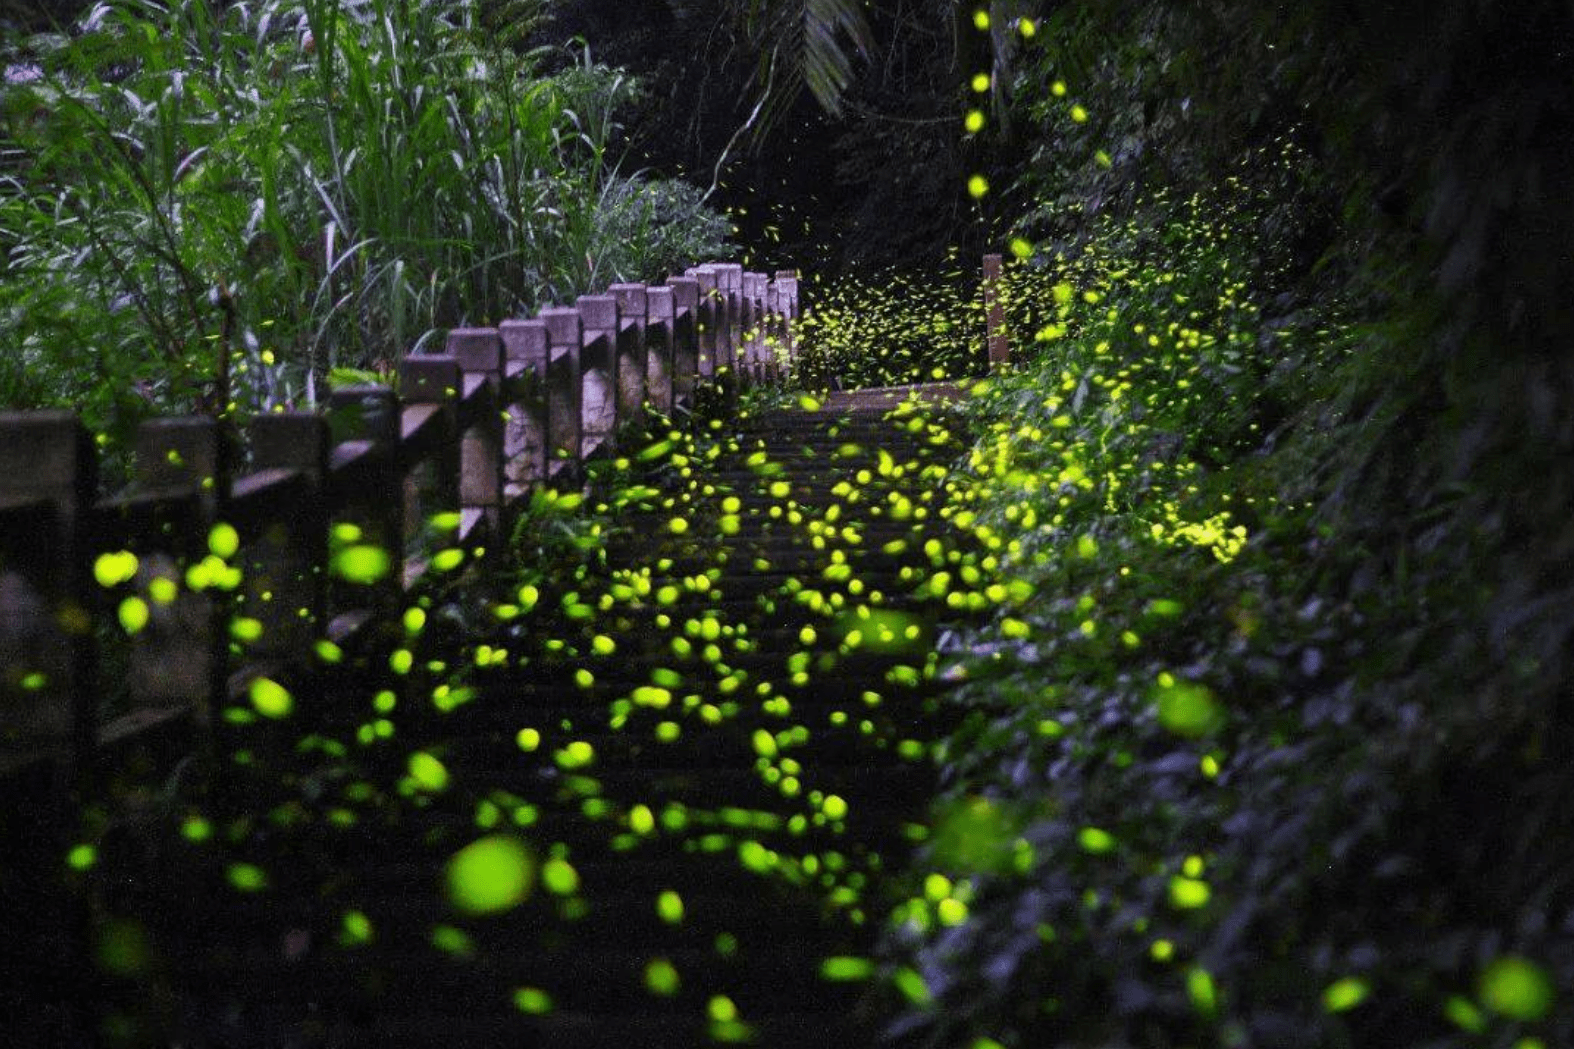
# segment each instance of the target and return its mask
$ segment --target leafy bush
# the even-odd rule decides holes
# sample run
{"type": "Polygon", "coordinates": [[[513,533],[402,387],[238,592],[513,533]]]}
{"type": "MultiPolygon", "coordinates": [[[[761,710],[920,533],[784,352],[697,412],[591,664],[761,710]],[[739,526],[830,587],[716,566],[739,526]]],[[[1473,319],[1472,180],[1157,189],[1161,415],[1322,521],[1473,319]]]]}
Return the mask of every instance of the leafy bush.
{"type": "Polygon", "coordinates": [[[306,403],[333,367],[390,369],[406,349],[430,343],[444,327],[499,320],[619,279],[653,279],[696,252],[720,252],[723,226],[686,187],[622,173],[610,151],[617,108],[636,93],[633,81],[582,56],[551,75],[541,74],[542,53],[517,54],[497,44],[468,0],[413,4],[376,0],[272,0],[261,5],[160,4],[152,0],[118,0],[95,7],[72,37],[41,35],[22,40],[3,56],[15,72],[0,92],[5,158],[0,231],[6,254],[0,337],[19,350],[0,379],[5,404],[77,404],[93,426],[120,432],[147,412],[306,403]]]}

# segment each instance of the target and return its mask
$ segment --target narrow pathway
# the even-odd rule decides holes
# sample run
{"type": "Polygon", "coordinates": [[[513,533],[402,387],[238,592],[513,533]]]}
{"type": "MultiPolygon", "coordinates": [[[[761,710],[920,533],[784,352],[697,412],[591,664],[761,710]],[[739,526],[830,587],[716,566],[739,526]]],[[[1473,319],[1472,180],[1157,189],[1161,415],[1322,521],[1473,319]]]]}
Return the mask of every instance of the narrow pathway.
{"type": "MultiPolygon", "coordinates": [[[[938,607],[915,592],[951,549],[936,512],[957,442],[907,390],[835,395],[814,410],[776,410],[696,435],[657,435],[610,492],[606,534],[577,536],[587,555],[605,540],[606,560],[562,577],[499,580],[493,600],[458,616],[423,610],[407,615],[390,688],[351,673],[328,691],[345,715],[249,725],[240,804],[228,814],[190,809],[105,842],[96,887],[95,939],[111,1043],[204,1046],[689,1047],[721,1042],[815,1049],[869,1044],[882,1019],[860,979],[878,926],[892,904],[882,878],[917,838],[934,775],[926,744],[940,731],[934,649],[938,607]]],[[[527,541],[573,547],[573,516],[544,504],[527,541]]]]}

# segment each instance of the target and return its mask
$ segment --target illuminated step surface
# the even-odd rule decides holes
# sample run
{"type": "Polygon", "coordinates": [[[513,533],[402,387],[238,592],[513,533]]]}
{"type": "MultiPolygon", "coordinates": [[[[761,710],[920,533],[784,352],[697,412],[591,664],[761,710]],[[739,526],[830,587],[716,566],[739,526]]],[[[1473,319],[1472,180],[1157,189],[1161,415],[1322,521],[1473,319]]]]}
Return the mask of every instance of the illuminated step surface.
{"type": "Polygon", "coordinates": [[[918,480],[924,463],[948,464],[959,447],[902,416],[886,418],[898,397],[838,395],[817,411],[780,411],[760,418],[710,464],[651,475],[671,503],[629,515],[600,565],[575,584],[591,613],[569,615],[559,586],[528,615],[448,629],[445,651],[419,654],[468,671],[438,698],[440,676],[418,668],[407,680],[368,681],[352,668],[330,681],[313,738],[282,722],[235,732],[250,754],[227,802],[202,805],[173,794],[146,824],[104,834],[90,879],[98,974],[75,990],[110,1043],[205,1046],[539,1046],[545,1049],[732,1044],[818,1049],[872,1044],[891,999],[863,982],[824,979],[825,958],[868,956],[891,904],[883,878],[901,867],[935,780],[926,745],[947,722],[932,644],[945,607],[922,588],[938,557],[924,543],[945,534],[938,520],[891,519],[891,491],[913,506],[938,506],[936,475],[918,480]],[[644,573],[648,594],[599,605],[619,571],[644,573]],[[470,666],[481,644],[511,653],[496,666],[470,666]],[[395,709],[375,707],[386,685],[395,709]]]}

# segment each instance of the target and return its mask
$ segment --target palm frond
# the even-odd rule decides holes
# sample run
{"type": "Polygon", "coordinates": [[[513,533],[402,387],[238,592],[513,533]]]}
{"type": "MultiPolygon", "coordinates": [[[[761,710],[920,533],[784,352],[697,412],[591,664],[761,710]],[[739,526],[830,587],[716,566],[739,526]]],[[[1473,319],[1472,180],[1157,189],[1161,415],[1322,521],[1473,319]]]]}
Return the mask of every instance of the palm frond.
{"type": "Polygon", "coordinates": [[[806,87],[822,109],[835,116],[841,112],[843,96],[852,81],[854,55],[865,56],[873,45],[872,34],[859,0],[779,0],[751,4],[742,15],[744,33],[755,53],[760,56],[755,82],[759,95],[755,108],[754,138],[756,142],[792,108],[806,87]]]}

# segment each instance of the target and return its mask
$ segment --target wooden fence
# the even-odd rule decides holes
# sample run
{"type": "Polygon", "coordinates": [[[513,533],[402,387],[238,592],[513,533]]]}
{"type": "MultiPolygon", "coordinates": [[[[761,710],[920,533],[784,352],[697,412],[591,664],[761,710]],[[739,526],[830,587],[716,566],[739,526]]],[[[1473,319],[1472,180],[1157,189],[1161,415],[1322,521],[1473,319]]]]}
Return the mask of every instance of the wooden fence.
{"type": "Polygon", "coordinates": [[[215,719],[242,712],[276,713],[291,694],[280,682],[304,680],[308,663],[334,663],[378,622],[396,621],[414,590],[499,546],[536,487],[579,487],[586,462],[611,453],[620,433],[652,411],[667,414],[688,408],[706,385],[728,389],[780,379],[794,352],[793,326],[800,313],[797,275],[747,273],[737,264],[701,265],[660,285],[620,284],[528,319],[450,331],[443,353],[406,356],[397,388],[358,385],[332,390],[322,411],[257,415],[241,440],[209,417],[160,418],[143,424],[135,438],[135,481],[125,493],[101,495],[95,444],[73,413],[50,411],[0,413],[0,777],[46,765],[56,783],[80,784],[91,777],[99,749],[178,720],[192,723],[200,740],[215,719]],[[126,692],[129,712],[109,721],[99,714],[105,688],[126,692]]]}

